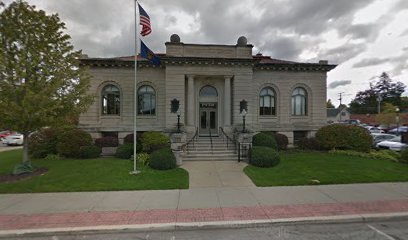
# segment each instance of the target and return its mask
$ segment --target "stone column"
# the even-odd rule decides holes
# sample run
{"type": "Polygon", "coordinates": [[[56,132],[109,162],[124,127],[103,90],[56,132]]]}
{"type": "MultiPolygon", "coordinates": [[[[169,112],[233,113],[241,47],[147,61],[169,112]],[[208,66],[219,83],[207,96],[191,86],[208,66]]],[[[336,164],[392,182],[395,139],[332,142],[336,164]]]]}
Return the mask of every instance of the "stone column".
{"type": "Polygon", "coordinates": [[[225,76],[224,96],[224,126],[230,126],[231,124],[231,83],[231,77],[233,76],[225,76]]]}
{"type": "Polygon", "coordinates": [[[187,76],[188,80],[188,89],[187,96],[188,94],[187,100],[188,98],[187,107],[187,125],[190,126],[194,126],[194,121],[195,105],[194,86],[194,75],[189,75],[187,76]]]}

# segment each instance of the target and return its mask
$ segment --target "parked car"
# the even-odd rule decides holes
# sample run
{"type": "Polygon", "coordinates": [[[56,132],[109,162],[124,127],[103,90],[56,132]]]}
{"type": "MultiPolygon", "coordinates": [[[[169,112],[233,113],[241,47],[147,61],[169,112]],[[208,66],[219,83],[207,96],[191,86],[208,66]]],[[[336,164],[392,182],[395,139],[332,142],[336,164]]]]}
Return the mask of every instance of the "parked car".
{"type": "Polygon", "coordinates": [[[366,130],[367,128],[370,132],[371,133],[384,133],[384,131],[376,127],[372,126],[366,126],[366,130]]]}
{"type": "Polygon", "coordinates": [[[407,147],[408,147],[408,145],[404,143],[392,141],[383,141],[376,144],[376,148],[384,149],[388,149],[396,151],[401,151],[407,147]]]}
{"type": "Polygon", "coordinates": [[[1,140],[8,136],[12,134],[12,131],[8,130],[4,130],[6,131],[0,131],[0,140],[1,140]]]}
{"type": "Polygon", "coordinates": [[[372,133],[373,141],[373,146],[375,147],[379,142],[386,141],[401,142],[401,136],[397,136],[392,134],[380,133],[372,133]]]}
{"type": "Polygon", "coordinates": [[[360,120],[356,119],[347,119],[349,120],[344,120],[344,123],[347,124],[356,125],[360,125],[361,124],[360,120]]]}
{"type": "Polygon", "coordinates": [[[14,134],[9,135],[3,139],[3,143],[9,145],[7,146],[16,145],[23,145],[24,140],[24,136],[23,135],[18,133],[14,133],[14,134]]]}
{"type": "Polygon", "coordinates": [[[408,126],[401,126],[397,128],[394,128],[388,131],[388,133],[396,134],[404,132],[408,132],[408,126]]]}

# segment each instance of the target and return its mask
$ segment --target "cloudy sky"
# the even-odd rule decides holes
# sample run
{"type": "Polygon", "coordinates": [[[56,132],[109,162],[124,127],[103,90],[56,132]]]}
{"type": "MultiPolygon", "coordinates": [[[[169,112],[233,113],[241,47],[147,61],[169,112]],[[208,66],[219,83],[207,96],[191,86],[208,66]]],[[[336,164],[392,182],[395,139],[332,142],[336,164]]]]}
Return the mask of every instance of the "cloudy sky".
{"type": "MultiPolygon", "coordinates": [[[[269,55],[274,58],[306,62],[316,62],[320,59],[325,59],[332,63],[339,65],[328,74],[328,96],[335,105],[339,104],[338,93],[344,93],[343,102],[348,103],[355,95],[357,91],[367,89],[370,82],[374,82],[381,72],[386,71],[394,79],[408,84],[408,0],[235,0],[207,0],[203,1],[187,0],[139,0],[151,19],[153,31],[144,41],[155,52],[164,52],[164,44],[172,33],[177,33],[185,43],[235,44],[239,36],[244,35],[254,47],[253,55],[260,52],[264,55],[269,55]]],[[[134,0],[28,0],[28,2],[50,13],[58,13],[67,26],[68,31],[76,48],[81,49],[91,57],[106,57],[131,55],[134,48],[134,0]]],[[[6,4],[12,1],[6,0],[6,4]]]]}

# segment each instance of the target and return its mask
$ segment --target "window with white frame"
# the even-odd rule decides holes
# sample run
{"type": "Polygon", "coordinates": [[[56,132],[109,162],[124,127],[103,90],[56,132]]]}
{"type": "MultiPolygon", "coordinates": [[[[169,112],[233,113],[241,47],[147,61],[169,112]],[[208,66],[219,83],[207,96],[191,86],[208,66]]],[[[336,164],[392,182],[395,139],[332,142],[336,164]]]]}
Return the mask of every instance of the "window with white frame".
{"type": "Polygon", "coordinates": [[[110,84],[111,85],[106,85],[102,90],[102,114],[105,115],[120,115],[120,91],[118,87],[114,85],[110,84]]]}
{"type": "Polygon", "coordinates": [[[302,116],[307,115],[307,93],[305,89],[301,87],[298,87],[294,89],[292,93],[292,115],[297,116],[302,116]]]}
{"type": "Polygon", "coordinates": [[[274,90],[270,87],[266,87],[261,90],[259,98],[260,100],[260,115],[276,115],[276,95],[274,90]]]}
{"type": "Polygon", "coordinates": [[[138,97],[138,115],[155,115],[156,113],[156,106],[155,91],[152,86],[146,85],[144,85],[140,87],[139,88],[137,93],[138,97]]]}

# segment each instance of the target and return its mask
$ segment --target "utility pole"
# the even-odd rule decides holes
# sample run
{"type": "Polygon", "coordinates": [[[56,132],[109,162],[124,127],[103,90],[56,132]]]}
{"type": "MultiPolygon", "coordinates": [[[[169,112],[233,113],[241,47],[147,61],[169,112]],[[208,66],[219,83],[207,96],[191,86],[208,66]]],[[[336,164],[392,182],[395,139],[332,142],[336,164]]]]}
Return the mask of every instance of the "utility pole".
{"type": "Polygon", "coordinates": [[[338,93],[339,97],[339,99],[338,99],[340,102],[339,108],[342,104],[342,97],[344,93],[345,92],[340,92],[342,93],[338,93]]]}

